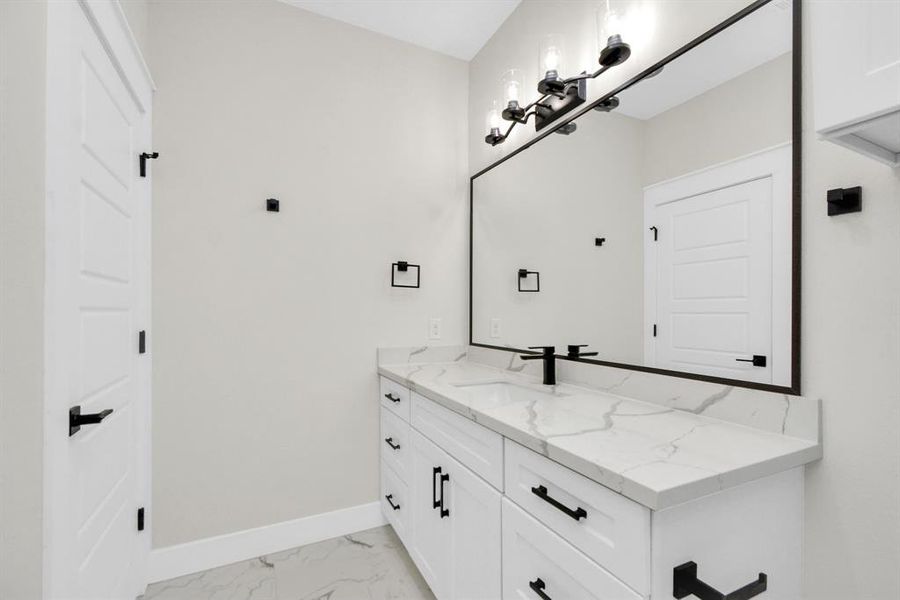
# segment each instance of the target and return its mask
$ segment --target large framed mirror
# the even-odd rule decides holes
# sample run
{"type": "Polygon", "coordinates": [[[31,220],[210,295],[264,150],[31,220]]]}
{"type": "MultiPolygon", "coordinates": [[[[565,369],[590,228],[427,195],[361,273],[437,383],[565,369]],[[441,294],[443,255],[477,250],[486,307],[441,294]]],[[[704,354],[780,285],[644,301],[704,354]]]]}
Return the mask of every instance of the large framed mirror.
{"type": "Polygon", "coordinates": [[[471,178],[470,344],[515,352],[528,352],[529,347],[553,345],[561,358],[799,395],[800,203],[800,2],[763,0],[753,4],[518,149],[471,178]]]}

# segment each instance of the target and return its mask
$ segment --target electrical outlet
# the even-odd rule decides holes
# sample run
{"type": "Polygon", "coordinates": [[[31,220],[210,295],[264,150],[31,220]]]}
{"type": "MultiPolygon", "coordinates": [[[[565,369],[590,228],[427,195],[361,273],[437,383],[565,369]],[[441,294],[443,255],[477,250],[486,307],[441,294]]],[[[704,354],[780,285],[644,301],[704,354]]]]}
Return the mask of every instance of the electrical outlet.
{"type": "Polygon", "coordinates": [[[492,318],[490,322],[490,334],[491,338],[501,338],[501,322],[500,318],[492,318]]]}
{"type": "Polygon", "coordinates": [[[431,318],[429,321],[429,339],[436,340],[441,338],[441,318],[431,318]]]}

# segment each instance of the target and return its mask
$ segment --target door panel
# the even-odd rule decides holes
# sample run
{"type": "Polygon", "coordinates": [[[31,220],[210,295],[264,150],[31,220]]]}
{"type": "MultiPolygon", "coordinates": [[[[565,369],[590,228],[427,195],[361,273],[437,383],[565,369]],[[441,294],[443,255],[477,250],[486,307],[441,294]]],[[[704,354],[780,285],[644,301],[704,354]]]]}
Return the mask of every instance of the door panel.
{"type": "Polygon", "coordinates": [[[442,518],[438,509],[434,508],[433,503],[435,496],[435,478],[433,470],[436,466],[446,468],[449,457],[417,431],[412,430],[413,466],[413,479],[411,483],[413,504],[412,517],[413,544],[410,549],[410,553],[426,581],[438,599],[450,598],[449,584],[451,551],[451,526],[448,518],[442,518]]]}
{"type": "Polygon", "coordinates": [[[772,383],[771,359],[764,368],[740,361],[758,354],[772,358],[773,253],[772,179],[765,177],[671,201],[656,207],[654,221],[659,223],[659,239],[656,245],[656,320],[658,328],[655,350],[655,366],[676,370],[686,370],[724,377],[772,383]]]}
{"type": "Polygon", "coordinates": [[[116,6],[105,2],[61,2],[48,5],[48,137],[47,282],[48,410],[54,413],[52,423],[59,423],[72,407],[79,406],[82,414],[113,410],[101,423],[84,425],[71,436],[61,428],[48,428],[51,483],[48,487],[49,554],[48,596],[64,598],[132,598],[141,593],[150,532],[137,532],[136,510],[147,503],[149,474],[146,456],[149,433],[149,359],[137,353],[137,331],[148,327],[149,311],[149,183],[137,177],[138,149],[149,149],[150,107],[137,99],[101,31],[97,9],[115,18],[116,6]]]}

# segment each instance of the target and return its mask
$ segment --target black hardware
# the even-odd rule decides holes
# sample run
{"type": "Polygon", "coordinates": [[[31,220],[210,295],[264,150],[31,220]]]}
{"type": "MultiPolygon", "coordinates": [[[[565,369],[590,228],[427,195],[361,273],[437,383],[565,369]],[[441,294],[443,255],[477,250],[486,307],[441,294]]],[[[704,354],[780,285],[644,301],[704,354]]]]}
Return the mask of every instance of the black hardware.
{"type": "Polygon", "coordinates": [[[144,507],[140,507],[137,512],[137,531],[143,531],[145,527],[145,511],[144,507]]]}
{"type": "Polygon", "coordinates": [[[146,353],[146,333],[144,329],[139,332],[138,349],[139,354],[142,354],[146,353]]]}
{"type": "Polygon", "coordinates": [[[750,362],[755,367],[766,367],[767,363],[767,357],[763,355],[753,355],[752,359],[734,359],[738,362],[750,362]]]}
{"type": "Polygon", "coordinates": [[[653,324],[652,329],[652,333],[653,337],[657,337],[657,324],[653,324]]]}
{"type": "Polygon", "coordinates": [[[543,590],[545,589],[545,582],[541,579],[536,577],[535,581],[529,582],[529,586],[535,594],[543,600],[552,600],[543,590]]]}
{"type": "Polygon", "coordinates": [[[678,566],[673,569],[673,596],[680,600],[692,594],[701,600],[747,600],[767,591],[767,574],[760,572],[757,580],[741,588],[726,595],[716,590],[701,580],[697,579],[697,564],[691,561],[678,566]]]}
{"type": "Polygon", "coordinates": [[[530,271],[521,267],[518,271],[517,286],[519,292],[540,292],[540,274],[536,271],[530,271]],[[536,287],[533,289],[523,289],[522,286],[523,281],[527,279],[529,275],[535,275],[536,287]]]}
{"type": "Polygon", "coordinates": [[[412,264],[405,261],[400,261],[392,263],[391,272],[391,287],[410,288],[420,288],[420,272],[421,270],[420,265],[412,264]],[[397,284],[395,280],[395,276],[397,272],[407,272],[411,266],[416,269],[416,281],[415,285],[411,285],[397,284]]]}
{"type": "Polygon", "coordinates": [[[573,510],[567,507],[549,495],[546,487],[541,485],[531,488],[532,493],[564,513],[578,522],[582,518],[586,518],[587,514],[586,510],[580,507],[573,510]]]}
{"type": "Polygon", "coordinates": [[[159,152],[147,153],[146,152],[139,155],[140,163],[140,177],[146,177],[146,161],[149,159],[157,159],[159,156],[159,152]]]}
{"type": "Polygon", "coordinates": [[[400,509],[400,505],[399,504],[395,504],[392,500],[393,496],[393,494],[389,494],[385,496],[385,498],[391,507],[395,511],[400,509]]]}
{"type": "Polygon", "coordinates": [[[567,358],[573,358],[593,356],[598,355],[598,352],[582,352],[580,349],[588,346],[585,344],[573,345],[571,344],[567,346],[567,358]]]}
{"type": "Polygon", "coordinates": [[[613,96],[603,100],[592,109],[599,112],[610,112],[615,109],[620,105],[620,101],[618,97],[613,96]]]}
{"type": "Polygon", "coordinates": [[[570,122],[565,124],[554,130],[553,134],[554,133],[562,135],[569,135],[577,130],[577,124],[573,122],[570,122]]]}
{"type": "Polygon", "coordinates": [[[393,442],[393,437],[389,437],[384,440],[393,450],[398,450],[400,449],[400,445],[393,442]]]}
{"type": "Polygon", "coordinates": [[[442,467],[433,467],[433,480],[432,484],[433,494],[433,508],[440,509],[440,517],[443,518],[449,516],[449,509],[444,509],[444,483],[449,481],[449,474],[442,473],[442,467]],[[439,484],[440,488],[440,497],[438,500],[437,493],[438,479],[435,477],[440,474],[439,484]]]}
{"type": "MultiPolygon", "coordinates": [[[[585,102],[587,91],[587,81],[582,79],[573,85],[568,85],[565,91],[557,95],[551,94],[546,96],[535,104],[535,130],[539,131],[561,117],[570,112],[585,102]]],[[[571,124],[567,124],[562,127],[567,127],[571,124]]]]}
{"type": "Polygon", "coordinates": [[[861,186],[850,188],[840,188],[832,189],[827,191],[827,212],[828,216],[833,216],[855,212],[861,212],[862,208],[861,205],[862,195],[861,186]]]}
{"type": "Polygon", "coordinates": [[[653,239],[654,241],[658,241],[658,229],[656,226],[652,226],[648,229],[653,232],[653,239]]]}
{"type": "Polygon", "coordinates": [[[280,212],[280,203],[278,199],[270,198],[266,200],[266,210],[269,212],[280,212]]]}
{"type": "Polygon", "coordinates": [[[398,403],[402,400],[398,397],[393,396],[391,393],[386,393],[388,394],[384,394],[384,397],[391,401],[391,402],[398,403]]]}
{"type": "Polygon", "coordinates": [[[606,242],[606,238],[595,238],[595,246],[601,246],[606,242]]]}
{"type": "Polygon", "coordinates": [[[77,405],[70,408],[69,413],[69,436],[72,436],[79,431],[82,425],[97,424],[101,422],[113,412],[113,409],[106,409],[98,413],[81,414],[81,405],[77,405]]]}
{"type": "Polygon", "coordinates": [[[555,368],[555,346],[535,346],[528,349],[538,349],[542,350],[542,354],[536,354],[520,355],[521,360],[543,360],[543,385],[556,385],[555,368]]]}

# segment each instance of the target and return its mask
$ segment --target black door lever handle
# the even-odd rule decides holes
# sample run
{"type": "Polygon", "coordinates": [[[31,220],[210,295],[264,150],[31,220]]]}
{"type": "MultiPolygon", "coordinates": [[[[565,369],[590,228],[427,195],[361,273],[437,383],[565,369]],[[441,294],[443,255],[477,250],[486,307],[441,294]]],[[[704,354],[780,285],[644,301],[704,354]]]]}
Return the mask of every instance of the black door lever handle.
{"type": "Polygon", "coordinates": [[[70,437],[79,431],[82,425],[97,424],[101,422],[113,412],[113,409],[106,409],[98,413],[81,414],[81,405],[77,405],[70,408],[69,413],[69,435],[70,437]]]}
{"type": "Polygon", "coordinates": [[[753,357],[749,359],[734,359],[738,362],[747,362],[751,363],[755,367],[767,367],[767,357],[763,355],[753,355],[753,357]]]}

